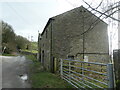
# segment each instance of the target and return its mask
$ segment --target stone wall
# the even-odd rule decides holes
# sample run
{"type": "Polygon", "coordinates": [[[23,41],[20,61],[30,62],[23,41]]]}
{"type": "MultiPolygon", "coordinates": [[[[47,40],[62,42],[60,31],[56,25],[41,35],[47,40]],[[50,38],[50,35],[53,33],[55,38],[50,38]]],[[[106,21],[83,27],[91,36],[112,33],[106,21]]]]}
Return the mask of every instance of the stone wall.
{"type": "Polygon", "coordinates": [[[78,59],[77,55],[75,54],[80,53],[81,55],[79,58],[79,60],[82,60],[83,58],[83,45],[84,45],[84,53],[86,53],[84,56],[88,56],[89,61],[104,62],[109,62],[109,57],[108,52],[109,48],[108,41],[107,28],[107,24],[99,19],[94,15],[85,9],[86,8],[80,7],[82,8],[76,8],[70,11],[66,12],[63,14],[59,15],[55,17],[52,18],[56,19],[53,21],[53,49],[54,57],[62,58],[66,58],[70,55],[75,56],[75,59],[78,59]],[[80,35],[84,32],[87,31],[88,29],[89,31],[83,35],[80,35]],[[89,29],[92,23],[93,30],[92,28],[90,31],[89,29]],[[96,25],[93,24],[96,20],[98,21],[94,24],[96,25]],[[83,43],[83,36],[84,38],[84,44],[83,43]],[[83,11],[85,12],[80,12],[83,11]]]}
{"type": "MultiPolygon", "coordinates": [[[[44,59],[42,58],[41,59],[42,63],[44,61],[44,66],[48,69],[53,67],[54,60],[50,60],[54,58],[59,61],[59,58],[65,59],[69,57],[67,56],[74,56],[74,58],[79,60],[83,60],[83,53],[85,53],[84,56],[87,56],[90,62],[91,61],[101,62],[108,63],[109,61],[109,57],[108,52],[109,48],[108,41],[107,28],[107,24],[98,18],[86,9],[85,8],[81,6],[82,7],[77,8],[54,17],[51,18],[55,19],[51,21],[49,20],[42,34],[42,39],[40,40],[41,44],[40,43],[41,49],[41,58],[42,56],[43,54],[42,52],[44,51],[44,59]],[[83,33],[83,32],[88,32],[84,34],[83,33]],[[47,34],[47,39],[46,37],[47,34]],[[91,29],[90,27],[91,25],[91,29]],[[84,51],[83,49],[84,47],[84,51]],[[88,30],[90,31],[87,31],[88,30]]],[[[58,63],[57,61],[56,63],[58,63]]]]}
{"type": "Polygon", "coordinates": [[[44,67],[45,65],[45,69],[49,70],[50,66],[50,61],[51,47],[50,49],[51,45],[51,41],[50,43],[51,39],[51,32],[50,25],[48,25],[47,28],[46,28],[44,33],[41,38],[40,43],[40,51],[41,59],[40,60],[43,65],[44,67]]]}

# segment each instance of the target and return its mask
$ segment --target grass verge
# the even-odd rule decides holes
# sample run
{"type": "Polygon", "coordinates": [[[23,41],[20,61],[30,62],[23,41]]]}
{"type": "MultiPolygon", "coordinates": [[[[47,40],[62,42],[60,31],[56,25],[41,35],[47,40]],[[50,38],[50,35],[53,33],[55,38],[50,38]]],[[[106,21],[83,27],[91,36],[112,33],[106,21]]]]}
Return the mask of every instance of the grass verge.
{"type": "Polygon", "coordinates": [[[18,55],[11,54],[7,54],[5,53],[0,56],[16,56],[18,55]]]}
{"type": "Polygon", "coordinates": [[[47,72],[39,72],[41,73],[36,73],[32,75],[32,78],[31,78],[33,82],[32,81],[33,88],[72,88],[72,86],[67,83],[63,80],[57,76],[51,73],[47,72]]]}
{"type": "Polygon", "coordinates": [[[25,56],[33,61],[33,63],[34,64],[30,65],[30,79],[32,86],[32,88],[73,88],[73,86],[72,86],[68,83],[60,78],[59,76],[49,72],[46,72],[44,71],[42,66],[39,61],[37,61],[35,57],[31,55],[29,55],[25,56]]]}

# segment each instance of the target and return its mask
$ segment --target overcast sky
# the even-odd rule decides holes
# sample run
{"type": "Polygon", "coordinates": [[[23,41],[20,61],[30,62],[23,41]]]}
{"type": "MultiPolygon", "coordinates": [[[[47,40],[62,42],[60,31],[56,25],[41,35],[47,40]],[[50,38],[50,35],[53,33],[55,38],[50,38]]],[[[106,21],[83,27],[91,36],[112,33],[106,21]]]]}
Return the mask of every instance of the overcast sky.
{"type": "MultiPolygon", "coordinates": [[[[33,40],[36,41],[37,41],[38,37],[38,29],[40,33],[42,32],[49,18],[60,14],[70,10],[76,7],[78,7],[82,5],[87,8],[88,6],[80,0],[0,0],[0,19],[6,22],[12,26],[14,30],[17,35],[21,35],[27,38],[29,38],[30,41],[32,39],[29,37],[33,36],[33,40]]],[[[93,7],[97,7],[101,1],[102,0],[84,0],[87,1],[93,7]]],[[[114,1],[119,1],[117,0],[111,0],[114,1]]],[[[104,2],[107,0],[103,0],[104,2]]]]}
{"type": "MultiPolygon", "coordinates": [[[[51,0],[34,0],[37,2],[33,2],[33,0],[28,0],[24,1],[17,0],[18,2],[15,2],[16,0],[4,0],[0,0],[1,1],[0,5],[2,9],[2,15],[1,19],[6,22],[12,26],[14,30],[17,35],[21,35],[27,38],[28,38],[28,36],[30,41],[30,37],[33,36],[33,40],[36,41],[37,41],[38,33],[38,29],[40,33],[42,32],[49,18],[55,16],[64,12],[80,6],[85,4],[82,3],[82,0],[51,0]],[[11,1],[15,1],[14,2],[10,2],[11,1]],[[6,1],[10,1],[8,2],[6,1]]],[[[90,0],[93,1],[97,1],[95,0],[90,0]]]]}
{"type": "Polygon", "coordinates": [[[40,33],[44,30],[43,29],[45,26],[49,18],[53,16],[57,15],[64,12],[64,11],[69,10],[73,8],[74,7],[68,4],[62,3],[58,0],[42,0],[44,1],[36,2],[3,2],[0,4],[2,8],[2,15],[1,19],[6,22],[12,26],[16,34],[24,36],[28,38],[29,36],[29,39],[32,35],[35,42],[36,40],[37,42],[38,33],[38,29],[40,33]]]}

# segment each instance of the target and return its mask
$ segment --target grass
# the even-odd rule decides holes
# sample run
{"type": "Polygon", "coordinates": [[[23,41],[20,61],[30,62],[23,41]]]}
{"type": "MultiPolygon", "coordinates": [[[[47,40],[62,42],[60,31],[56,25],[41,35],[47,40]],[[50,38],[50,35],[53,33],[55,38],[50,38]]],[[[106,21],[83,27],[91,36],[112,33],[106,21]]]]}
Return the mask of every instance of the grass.
{"type": "Polygon", "coordinates": [[[30,75],[30,79],[32,86],[32,88],[73,88],[73,86],[72,86],[65,81],[60,78],[61,77],[57,75],[49,72],[44,71],[42,66],[40,62],[36,60],[36,58],[32,55],[26,55],[27,58],[32,60],[33,62],[34,63],[30,65],[30,73],[31,71],[30,75]]]}
{"type": "Polygon", "coordinates": [[[21,51],[34,53],[38,53],[38,51],[36,50],[28,50],[24,49],[26,50],[21,50],[21,51]]]}
{"type": "Polygon", "coordinates": [[[23,49],[21,51],[34,53],[38,53],[38,48],[37,44],[38,46],[37,42],[31,42],[31,45],[29,49],[31,50],[23,49]]]}
{"type": "Polygon", "coordinates": [[[29,59],[33,61],[33,62],[37,62],[36,57],[33,55],[25,55],[27,59],[29,59]]]}
{"type": "Polygon", "coordinates": [[[16,56],[18,55],[8,54],[4,53],[4,54],[1,55],[3,56],[16,56]]]}
{"type": "Polygon", "coordinates": [[[67,83],[59,77],[54,74],[47,72],[39,72],[41,73],[36,73],[32,75],[32,79],[33,83],[32,81],[33,85],[32,83],[33,87],[34,88],[72,88],[72,86],[71,85],[67,83]]]}
{"type": "Polygon", "coordinates": [[[32,49],[37,49],[39,47],[37,45],[39,44],[36,42],[31,42],[32,49]]]}

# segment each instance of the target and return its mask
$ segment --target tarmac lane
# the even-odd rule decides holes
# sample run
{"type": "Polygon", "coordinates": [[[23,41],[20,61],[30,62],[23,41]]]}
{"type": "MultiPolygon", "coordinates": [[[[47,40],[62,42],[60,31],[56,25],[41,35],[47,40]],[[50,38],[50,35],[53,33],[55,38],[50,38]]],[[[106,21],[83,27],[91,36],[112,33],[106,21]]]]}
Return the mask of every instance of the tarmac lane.
{"type": "Polygon", "coordinates": [[[0,56],[1,57],[2,57],[2,88],[30,88],[31,86],[28,79],[29,67],[30,60],[28,60],[23,56],[16,56],[18,57],[13,56],[0,56]],[[27,76],[24,76],[25,75],[27,76]]]}

